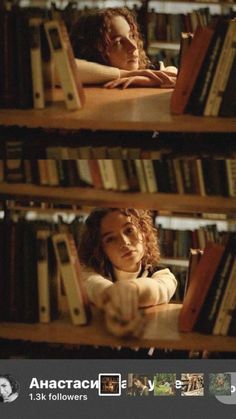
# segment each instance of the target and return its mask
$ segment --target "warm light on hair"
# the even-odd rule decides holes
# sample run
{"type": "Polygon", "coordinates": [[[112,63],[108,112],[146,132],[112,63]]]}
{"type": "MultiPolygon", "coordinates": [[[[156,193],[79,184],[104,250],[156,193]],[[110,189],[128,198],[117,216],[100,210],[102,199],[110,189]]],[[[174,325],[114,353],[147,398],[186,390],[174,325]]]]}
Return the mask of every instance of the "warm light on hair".
{"type": "Polygon", "coordinates": [[[136,19],[133,13],[125,7],[121,8],[106,8],[98,10],[95,12],[86,14],[81,16],[73,27],[71,34],[71,41],[75,56],[75,57],[102,64],[110,65],[109,58],[107,53],[110,42],[109,31],[111,21],[114,16],[122,16],[126,20],[130,27],[137,44],[139,52],[139,69],[149,68],[150,62],[143,48],[143,44],[136,19]]]}

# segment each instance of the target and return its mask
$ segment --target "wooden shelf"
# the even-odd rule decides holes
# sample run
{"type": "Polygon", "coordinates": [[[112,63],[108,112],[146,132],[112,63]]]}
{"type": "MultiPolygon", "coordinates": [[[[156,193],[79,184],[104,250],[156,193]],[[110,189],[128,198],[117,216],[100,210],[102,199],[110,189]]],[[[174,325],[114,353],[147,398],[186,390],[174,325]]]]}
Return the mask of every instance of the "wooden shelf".
{"type": "Polygon", "coordinates": [[[209,196],[205,197],[196,195],[166,194],[162,193],[153,194],[136,192],[134,193],[128,193],[100,190],[92,188],[68,187],[46,187],[34,185],[22,184],[14,184],[0,183],[0,198],[7,199],[21,199],[59,202],[74,203],[91,206],[95,206],[116,207],[121,208],[125,206],[133,208],[152,209],[185,212],[200,212],[229,213],[235,213],[236,207],[236,198],[229,198],[218,196],[209,196]]]}
{"type": "MultiPolygon", "coordinates": [[[[42,110],[18,110],[4,109],[0,110],[0,125],[7,126],[17,125],[32,128],[40,127],[45,128],[71,129],[111,130],[154,131],[179,132],[229,132],[236,133],[236,118],[226,118],[200,117],[188,115],[174,116],[170,114],[170,97],[173,89],[143,88],[132,88],[124,90],[116,89],[105,89],[101,87],[89,87],[85,89],[86,99],[85,107],[81,110],[77,111],[66,111],[65,104],[59,101],[61,95],[61,91],[58,92],[57,97],[58,101],[52,105],[42,110]]],[[[236,139],[232,134],[232,142],[236,139]]]]}
{"type": "Polygon", "coordinates": [[[0,337],[5,339],[16,340],[27,340],[35,342],[40,342],[83,345],[88,345],[133,347],[148,348],[153,347],[192,350],[227,351],[236,351],[236,337],[222,337],[206,335],[202,335],[197,333],[179,333],[177,325],[181,305],[177,304],[166,304],[147,309],[147,325],[143,337],[138,339],[134,338],[117,338],[109,334],[105,329],[102,314],[96,310],[94,310],[93,320],[89,326],[75,327],[69,321],[56,321],[49,324],[32,324],[0,323],[0,337]]]}

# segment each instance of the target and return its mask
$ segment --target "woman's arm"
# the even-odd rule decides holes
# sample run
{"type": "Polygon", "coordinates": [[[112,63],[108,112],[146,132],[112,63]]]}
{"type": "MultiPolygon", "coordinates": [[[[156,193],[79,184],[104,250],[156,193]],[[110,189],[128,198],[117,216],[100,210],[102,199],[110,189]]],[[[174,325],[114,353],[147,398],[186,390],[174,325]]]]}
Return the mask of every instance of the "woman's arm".
{"type": "Polygon", "coordinates": [[[109,81],[111,81],[120,78],[121,74],[120,70],[117,68],[104,65],[79,59],[76,59],[76,63],[81,80],[83,84],[103,84],[109,81]]]}
{"type": "Polygon", "coordinates": [[[168,303],[171,298],[174,294],[177,286],[177,281],[174,275],[170,271],[169,269],[161,269],[153,274],[152,277],[143,277],[132,280],[136,285],[138,289],[139,299],[139,307],[144,307],[151,306],[159,304],[168,303]]]}

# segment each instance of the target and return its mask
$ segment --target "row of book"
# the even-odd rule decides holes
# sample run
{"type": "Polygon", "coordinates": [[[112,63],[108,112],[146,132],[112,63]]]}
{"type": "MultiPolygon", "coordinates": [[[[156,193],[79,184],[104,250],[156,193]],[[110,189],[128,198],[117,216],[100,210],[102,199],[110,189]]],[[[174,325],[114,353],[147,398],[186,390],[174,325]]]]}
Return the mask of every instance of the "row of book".
{"type": "Polygon", "coordinates": [[[53,159],[33,160],[14,160],[10,159],[4,160],[0,160],[0,182],[15,183],[31,183],[43,186],[91,186],[101,189],[121,191],[136,191],[154,193],[158,192],[163,193],[196,194],[203,196],[208,196],[215,195],[236,197],[236,160],[228,159],[223,160],[219,159],[199,159],[195,160],[181,159],[152,160],[148,159],[85,159],[71,159],[57,160],[53,159]]]}
{"type": "Polygon", "coordinates": [[[179,329],[183,332],[197,331],[202,333],[228,336],[236,336],[236,233],[231,233],[225,246],[214,243],[208,243],[193,272],[190,281],[183,304],[179,319],[179,329]]]}
{"type": "Polygon", "coordinates": [[[212,156],[217,156],[217,158],[236,158],[236,142],[231,140],[235,137],[233,132],[227,132],[227,124],[224,132],[176,132],[154,131],[117,131],[103,130],[99,131],[85,130],[65,130],[53,128],[48,129],[13,126],[0,126],[0,159],[58,159],[97,158],[97,156],[102,159],[149,159],[188,158],[212,158],[212,156]]]}
{"type": "Polygon", "coordinates": [[[225,19],[220,19],[215,26],[198,27],[190,44],[183,58],[182,63],[175,87],[171,99],[171,112],[174,114],[190,113],[195,115],[231,117],[236,116],[236,80],[235,76],[236,72],[236,19],[227,20],[225,19]]]}
{"type": "Polygon", "coordinates": [[[209,7],[202,7],[197,10],[193,10],[189,13],[174,13],[176,14],[154,12],[155,10],[148,12],[148,42],[162,41],[173,42],[179,43],[181,34],[181,32],[189,32],[193,33],[196,29],[198,25],[207,26],[210,22],[212,18],[215,20],[219,18],[217,16],[211,17],[209,7]]]}
{"type": "Polygon", "coordinates": [[[64,308],[61,304],[63,292],[66,296],[72,323],[76,325],[87,324],[89,313],[86,295],[83,289],[83,285],[80,280],[80,265],[77,253],[75,241],[72,234],[64,227],[59,231],[56,225],[39,222],[31,222],[23,220],[15,221],[8,220],[0,222],[0,255],[1,260],[0,267],[0,294],[1,298],[0,311],[0,320],[5,321],[32,323],[36,322],[47,323],[58,318],[64,308]]]}
{"type": "Polygon", "coordinates": [[[229,232],[218,231],[217,224],[211,224],[197,228],[193,230],[180,230],[165,228],[163,228],[159,223],[157,227],[158,231],[158,235],[161,246],[161,253],[164,257],[179,258],[188,259],[189,255],[189,248],[197,248],[204,249],[208,242],[225,243],[228,237],[229,232]]]}
{"type": "Polygon", "coordinates": [[[47,100],[53,101],[53,88],[55,83],[53,64],[58,74],[60,85],[62,89],[66,106],[70,110],[80,109],[83,106],[85,98],[82,86],[76,66],[73,53],[66,26],[62,20],[48,20],[53,16],[51,12],[42,11],[33,13],[31,9],[21,9],[13,6],[12,10],[0,10],[0,59],[1,63],[0,72],[0,107],[5,108],[18,108],[25,109],[33,107],[37,109],[44,108],[47,100]]]}

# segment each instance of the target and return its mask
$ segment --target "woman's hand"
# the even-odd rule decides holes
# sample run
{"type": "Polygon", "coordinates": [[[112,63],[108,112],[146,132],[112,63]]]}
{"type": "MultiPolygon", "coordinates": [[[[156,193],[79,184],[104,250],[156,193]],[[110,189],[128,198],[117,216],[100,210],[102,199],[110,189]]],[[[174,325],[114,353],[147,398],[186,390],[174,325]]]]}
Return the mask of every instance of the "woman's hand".
{"type": "Polygon", "coordinates": [[[131,86],[142,87],[153,87],[172,88],[175,86],[176,80],[176,74],[171,72],[155,70],[138,70],[133,72],[129,72],[130,74],[126,76],[123,76],[118,79],[109,82],[104,85],[104,87],[109,88],[113,88],[120,87],[124,89],[131,86]]]}
{"type": "Polygon", "coordinates": [[[126,283],[122,281],[112,285],[104,291],[103,298],[106,325],[108,330],[113,334],[120,337],[129,335],[138,336],[143,332],[145,321],[144,317],[141,311],[138,310],[138,289],[136,284],[130,281],[126,283]]]}

